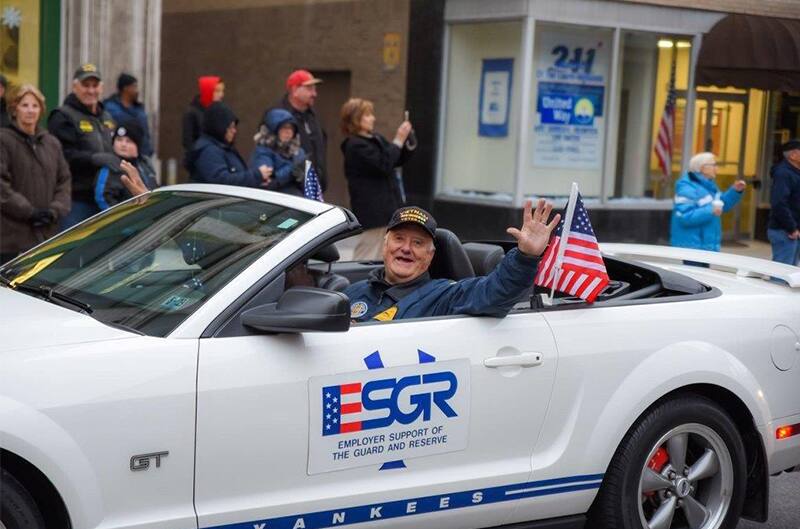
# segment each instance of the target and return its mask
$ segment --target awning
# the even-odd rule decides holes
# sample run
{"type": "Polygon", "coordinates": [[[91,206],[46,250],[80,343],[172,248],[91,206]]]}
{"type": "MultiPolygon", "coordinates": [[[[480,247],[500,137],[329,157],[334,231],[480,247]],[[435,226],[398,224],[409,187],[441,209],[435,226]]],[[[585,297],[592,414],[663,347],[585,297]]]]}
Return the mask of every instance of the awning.
{"type": "Polygon", "coordinates": [[[736,14],[731,14],[721,20],[704,36],[698,60],[696,80],[697,85],[734,86],[740,88],[753,88],[782,91],[800,91],[800,20],[736,14]]]}

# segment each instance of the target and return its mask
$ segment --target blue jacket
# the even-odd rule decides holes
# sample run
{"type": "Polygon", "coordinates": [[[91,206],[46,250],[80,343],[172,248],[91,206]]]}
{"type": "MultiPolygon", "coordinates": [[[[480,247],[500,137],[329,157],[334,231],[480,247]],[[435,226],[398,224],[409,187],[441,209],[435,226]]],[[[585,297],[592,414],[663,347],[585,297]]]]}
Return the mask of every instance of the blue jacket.
{"type": "Polygon", "coordinates": [[[261,187],[262,177],[257,168],[248,168],[237,150],[231,145],[217,140],[204,133],[195,143],[192,150],[187,156],[187,167],[190,171],[192,182],[234,185],[252,187],[261,187]]]}
{"type": "Polygon", "coordinates": [[[740,201],[742,193],[738,192],[732,187],[722,194],[715,182],[703,176],[688,171],[676,182],[674,202],[671,223],[671,245],[674,246],[714,251],[720,251],[722,233],[721,218],[713,214],[713,201],[719,199],[723,201],[723,212],[729,211],[740,201]]]}
{"type": "Polygon", "coordinates": [[[123,123],[131,119],[135,119],[143,129],[144,135],[140,149],[140,155],[148,156],[152,156],[154,151],[151,140],[147,116],[144,105],[139,102],[134,103],[131,107],[125,107],[119,98],[119,95],[115,94],[103,101],[104,109],[108,111],[117,123],[123,123]]]}
{"type": "MultiPolygon", "coordinates": [[[[119,168],[118,163],[114,166],[106,165],[99,170],[95,180],[94,194],[95,202],[100,210],[105,210],[131,197],[130,193],[121,181],[121,177],[124,173],[119,168]]],[[[155,178],[155,171],[148,158],[141,156],[135,160],[131,161],[137,168],[139,172],[143,182],[148,189],[152,190],[159,187],[155,178]]]]}
{"type": "Polygon", "coordinates": [[[770,198],[771,202],[771,208],[768,226],[771,229],[778,229],[790,233],[800,228],[800,171],[784,159],[772,167],[770,172],[772,179],[772,185],[770,198]]]}
{"type": "Polygon", "coordinates": [[[250,166],[257,168],[263,164],[273,168],[272,180],[267,189],[296,195],[303,196],[302,179],[304,172],[304,163],[307,157],[306,153],[300,146],[300,140],[297,134],[298,127],[296,121],[290,112],[282,108],[276,108],[267,112],[265,118],[267,127],[262,127],[256,137],[256,146],[251,158],[250,166]],[[277,134],[279,129],[287,122],[293,126],[295,131],[294,143],[297,150],[293,156],[287,156],[281,153],[278,144],[277,134]]]}
{"type": "Polygon", "coordinates": [[[515,248],[510,251],[493,271],[486,276],[466,279],[456,282],[446,279],[430,279],[427,273],[412,282],[402,285],[390,285],[383,280],[383,269],[375,270],[370,278],[351,285],[345,292],[351,303],[351,318],[358,322],[373,320],[385,321],[394,319],[463,314],[504,317],[533,283],[539,259],[524,255],[515,248]]]}

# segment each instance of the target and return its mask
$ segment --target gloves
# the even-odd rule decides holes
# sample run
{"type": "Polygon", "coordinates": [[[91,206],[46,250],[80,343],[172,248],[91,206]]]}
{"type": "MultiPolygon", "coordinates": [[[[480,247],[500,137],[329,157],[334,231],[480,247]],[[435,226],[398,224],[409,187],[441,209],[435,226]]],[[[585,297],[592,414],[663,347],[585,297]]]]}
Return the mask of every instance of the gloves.
{"type": "Polygon", "coordinates": [[[51,210],[47,209],[36,209],[30,217],[29,221],[33,227],[44,227],[52,224],[56,222],[56,217],[55,213],[51,210]]]}

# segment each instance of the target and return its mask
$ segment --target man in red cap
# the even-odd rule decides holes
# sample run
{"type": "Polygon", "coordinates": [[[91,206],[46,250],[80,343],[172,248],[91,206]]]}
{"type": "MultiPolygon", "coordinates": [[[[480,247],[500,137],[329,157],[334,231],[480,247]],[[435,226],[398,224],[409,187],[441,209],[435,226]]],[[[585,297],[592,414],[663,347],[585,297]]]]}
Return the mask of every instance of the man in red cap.
{"type": "Polygon", "coordinates": [[[327,188],[326,159],[326,152],[327,136],[313,110],[313,106],[317,96],[316,85],[323,81],[315,77],[308,70],[295,70],[286,79],[286,95],[276,104],[265,111],[262,122],[266,124],[266,114],[274,108],[283,108],[290,112],[298,123],[301,146],[308,155],[308,159],[313,163],[321,184],[323,191],[327,188]]]}

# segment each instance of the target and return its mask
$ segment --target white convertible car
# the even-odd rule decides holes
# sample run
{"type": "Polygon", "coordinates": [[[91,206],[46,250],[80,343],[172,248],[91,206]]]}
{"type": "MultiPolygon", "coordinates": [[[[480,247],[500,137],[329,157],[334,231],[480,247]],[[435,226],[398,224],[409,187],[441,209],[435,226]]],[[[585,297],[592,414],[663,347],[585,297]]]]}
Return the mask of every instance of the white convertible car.
{"type": "MultiPolygon", "coordinates": [[[[264,191],[216,186],[171,186],[117,206],[48,241],[0,268],[0,529],[311,529],[336,526],[478,528],[523,523],[529,528],[732,529],[740,518],[767,520],[769,476],[800,466],[800,269],[756,259],[648,246],[603,245],[612,282],[594,305],[559,295],[549,304],[537,290],[526,294],[506,319],[461,316],[350,324],[351,307],[342,290],[381,264],[374,262],[339,262],[334,243],[359,231],[358,221],[343,208],[264,191]],[[684,258],[711,264],[709,268],[683,266],[684,258]]],[[[449,231],[439,230],[432,275],[457,279],[490,273],[504,253],[503,245],[460,243],[449,231]]]]}

